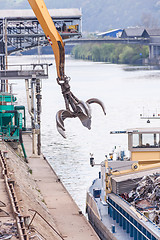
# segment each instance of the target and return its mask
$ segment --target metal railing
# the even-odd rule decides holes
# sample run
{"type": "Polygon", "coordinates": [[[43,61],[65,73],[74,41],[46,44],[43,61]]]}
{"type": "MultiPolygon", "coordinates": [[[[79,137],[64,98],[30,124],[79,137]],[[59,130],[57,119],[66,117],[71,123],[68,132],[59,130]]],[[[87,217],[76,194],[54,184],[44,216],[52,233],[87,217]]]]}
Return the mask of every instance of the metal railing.
{"type": "Polygon", "coordinates": [[[155,240],[160,238],[156,238],[152,233],[150,233],[149,229],[145,229],[144,226],[141,225],[140,222],[138,222],[123,209],[116,203],[111,199],[109,197],[107,202],[108,204],[108,212],[110,216],[111,217],[124,229],[128,234],[136,240],[144,239],[145,240],[155,240]],[[133,218],[133,222],[132,220],[133,218]]]}
{"type": "Polygon", "coordinates": [[[28,209],[28,211],[30,211],[34,212],[34,214],[28,226],[28,228],[29,228],[33,221],[37,213],[39,215],[44,222],[46,222],[46,223],[59,237],[63,240],[64,240],[64,239],[54,227],[43,217],[40,213],[35,210],[31,209],[28,209]]]}
{"type": "MultiPolygon", "coordinates": [[[[6,79],[21,79],[32,78],[33,74],[34,75],[38,78],[48,78],[48,64],[44,64],[38,63],[40,64],[32,64],[14,65],[8,65],[8,69],[6,70],[0,70],[0,78],[5,80],[6,79]]],[[[3,81],[2,84],[4,84],[3,81]]]]}

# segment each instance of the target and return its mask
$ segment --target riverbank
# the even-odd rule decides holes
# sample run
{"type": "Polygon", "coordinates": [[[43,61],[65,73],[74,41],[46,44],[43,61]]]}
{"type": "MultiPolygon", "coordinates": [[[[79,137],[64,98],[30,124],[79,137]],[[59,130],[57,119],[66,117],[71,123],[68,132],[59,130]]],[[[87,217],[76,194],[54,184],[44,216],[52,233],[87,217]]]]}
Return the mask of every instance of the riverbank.
{"type": "MultiPolygon", "coordinates": [[[[29,164],[25,163],[6,143],[0,142],[0,147],[1,151],[8,151],[8,156],[6,160],[8,168],[9,176],[14,182],[14,186],[16,194],[18,204],[22,215],[30,217],[30,222],[36,210],[37,214],[33,220],[31,226],[35,231],[37,235],[41,236],[42,239],[52,240],[55,239],[74,239],[78,240],[85,239],[89,239],[94,240],[99,239],[93,230],[90,226],[88,222],[79,209],[53,170],[49,165],[47,161],[42,156],[38,157],[34,156],[31,156],[31,139],[29,135],[24,135],[24,144],[26,148],[27,155],[32,157],[28,157],[29,164]],[[45,221],[39,216],[41,215],[45,220],[45,221]],[[53,227],[57,232],[53,231],[53,227]],[[30,211],[30,209],[34,211],[30,211]]],[[[31,228],[27,231],[30,235],[31,228]]]]}
{"type": "Polygon", "coordinates": [[[116,44],[112,43],[108,44],[109,43],[106,43],[102,44],[88,44],[78,45],[73,48],[72,53],[75,58],[75,59],[79,59],[88,60],[96,62],[104,62],[126,64],[133,64],[142,65],[145,59],[149,58],[149,50],[148,46],[136,45],[132,45],[116,44]]]}

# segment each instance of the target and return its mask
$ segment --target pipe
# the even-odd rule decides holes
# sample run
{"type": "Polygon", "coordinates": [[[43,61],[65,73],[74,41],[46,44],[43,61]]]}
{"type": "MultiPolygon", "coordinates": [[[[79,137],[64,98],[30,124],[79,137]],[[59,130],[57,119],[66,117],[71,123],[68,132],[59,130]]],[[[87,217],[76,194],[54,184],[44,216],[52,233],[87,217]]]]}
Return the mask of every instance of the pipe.
{"type": "Polygon", "coordinates": [[[15,110],[23,110],[24,114],[23,121],[24,119],[24,127],[26,130],[26,117],[25,110],[25,106],[15,106],[15,110]]]}
{"type": "Polygon", "coordinates": [[[22,131],[23,130],[19,129],[19,141],[22,147],[22,149],[24,156],[26,162],[28,163],[26,152],[24,147],[22,135],[22,131]]]}
{"type": "Polygon", "coordinates": [[[26,79],[25,80],[26,93],[27,99],[28,111],[33,121],[34,118],[34,115],[31,111],[30,99],[29,94],[29,81],[30,80],[26,79]]]}

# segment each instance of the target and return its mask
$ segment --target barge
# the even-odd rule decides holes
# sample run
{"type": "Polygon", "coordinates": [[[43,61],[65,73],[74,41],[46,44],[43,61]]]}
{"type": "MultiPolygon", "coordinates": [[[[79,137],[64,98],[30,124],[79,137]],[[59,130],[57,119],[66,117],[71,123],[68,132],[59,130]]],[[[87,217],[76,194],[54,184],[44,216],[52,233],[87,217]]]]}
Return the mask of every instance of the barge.
{"type": "MultiPolygon", "coordinates": [[[[124,196],[130,194],[131,191],[135,190],[139,182],[147,176],[160,176],[160,143],[159,145],[160,128],[153,129],[149,129],[130,129],[126,131],[122,131],[110,132],[113,133],[126,133],[128,136],[128,149],[130,153],[130,157],[124,160],[114,161],[106,157],[106,160],[101,163],[101,170],[98,178],[94,180],[87,193],[86,208],[86,213],[87,211],[89,221],[99,236],[103,240],[119,240],[123,239],[130,240],[130,239],[137,240],[156,240],[160,239],[159,210],[159,197],[157,204],[153,203],[147,207],[143,205],[141,211],[136,208],[136,204],[128,202],[124,196]],[[150,213],[155,215],[156,221],[151,220],[149,217],[150,213]]],[[[94,166],[94,158],[91,156],[91,165],[94,166]]],[[[147,201],[151,203],[151,196],[149,200],[146,196],[147,201]]],[[[144,201],[140,196],[139,201],[144,201]]],[[[159,190],[159,181],[157,187],[159,190]]]]}

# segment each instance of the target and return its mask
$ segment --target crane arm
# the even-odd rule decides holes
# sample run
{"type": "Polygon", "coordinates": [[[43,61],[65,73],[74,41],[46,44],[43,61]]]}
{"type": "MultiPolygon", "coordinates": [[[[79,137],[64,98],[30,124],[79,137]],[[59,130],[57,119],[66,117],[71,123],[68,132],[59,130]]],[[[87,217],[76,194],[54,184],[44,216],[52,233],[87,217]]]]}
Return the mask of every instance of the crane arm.
{"type": "Polygon", "coordinates": [[[97,103],[101,106],[104,113],[105,115],[105,108],[103,104],[99,99],[93,98],[85,102],[80,100],[76,97],[74,95],[70,90],[69,80],[70,80],[65,74],[64,70],[65,56],[64,44],[61,37],[56,28],[54,24],[46,6],[44,2],[44,0],[28,0],[28,1],[38,20],[51,46],[55,56],[56,67],[57,71],[57,81],[58,83],[61,87],[62,92],[65,102],[66,109],[64,110],[59,110],[56,116],[56,118],[57,128],[60,134],[65,138],[65,132],[64,123],[63,123],[66,118],[73,118],[78,117],[84,126],[88,128],[89,129],[91,129],[91,110],[89,104],[93,103],[97,103]]]}
{"type": "Polygon", "coordinates": [[[46,6],[43,0],[28,0],[28,1],[38,20],[49,42],[51,46],[54,53],[57,71],[58,78],[61,80],[64,79],[64,69],[65,55],[64,44],[61,37],[56,28],[54,24],[46,6]]]}

